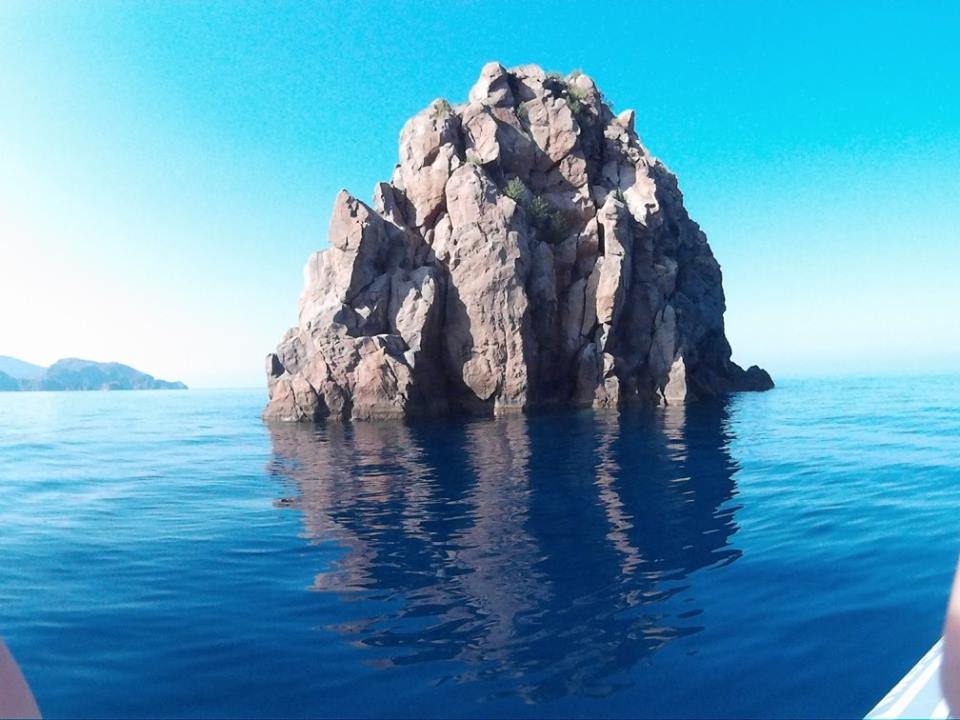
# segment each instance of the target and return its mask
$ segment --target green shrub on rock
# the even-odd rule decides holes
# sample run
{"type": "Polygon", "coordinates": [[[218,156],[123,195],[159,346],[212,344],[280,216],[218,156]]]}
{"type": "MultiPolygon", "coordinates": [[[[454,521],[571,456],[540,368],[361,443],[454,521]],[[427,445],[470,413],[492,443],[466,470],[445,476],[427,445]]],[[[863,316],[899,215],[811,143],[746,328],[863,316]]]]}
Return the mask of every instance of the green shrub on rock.
{"type": "Polygon", "coordinates": [[[553,244],[561,242],[565,239],[570,229],[570,223],[567,217],[544,197],[537,195],[532,198],[524,208],[531,226],[535,229],[538,239],[553,244]]]}
{"type": "Polygon", "coordinates": [[[585,102],[588,96],[587,92],[575,84],[567,83],[565,91],[565,95],[567,103],[574,115],[580,116],[586,107],[585,102]]]}
{"type": "Polygon", "coordinates": [[[432,111],[430,116],[433,121],[449,115],[452,113],[452,108],[449,102],[443,98],[439,98],[432,104],[432,111]]]}
{"type": "Polygon", "coordinates": [[[522,204],[528,192],[526,187],[522,181],[517,177],[514,177],[508,182],[504,188],[504,194],[518,204],[522,204]]]}

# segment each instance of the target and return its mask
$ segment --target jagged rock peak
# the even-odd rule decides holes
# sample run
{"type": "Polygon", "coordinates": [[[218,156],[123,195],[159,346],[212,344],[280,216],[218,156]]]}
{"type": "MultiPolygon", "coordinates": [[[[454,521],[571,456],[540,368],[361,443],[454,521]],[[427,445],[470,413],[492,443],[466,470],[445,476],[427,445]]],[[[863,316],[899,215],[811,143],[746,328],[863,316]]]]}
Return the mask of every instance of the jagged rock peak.
{"type": "Polygon", "coordinates": [[[578,71],[564,77],[529,64],[511,69],[489,62],[460,106],[439,98],[408,121],[400,132],[399,159],[390,181],[376,185],[372,208],[343,191],[337,197],[329,228],[329,248],[311,255],[305,268],[298,323],[267,358],[269,401],[263,417],[281,421],[369,419],[463,412],[489,414],[551,406],[614,408],[629,404],[676,404],[733,391],[769,389],[773,384],[766,372],[754,366],[745,371],[731,361],[723,324],[724,302],[720,269],[699,226],[688,217],[675,177],[643,147],[635,131],[633,110],[615,115],[592,80],[578,71]]]}

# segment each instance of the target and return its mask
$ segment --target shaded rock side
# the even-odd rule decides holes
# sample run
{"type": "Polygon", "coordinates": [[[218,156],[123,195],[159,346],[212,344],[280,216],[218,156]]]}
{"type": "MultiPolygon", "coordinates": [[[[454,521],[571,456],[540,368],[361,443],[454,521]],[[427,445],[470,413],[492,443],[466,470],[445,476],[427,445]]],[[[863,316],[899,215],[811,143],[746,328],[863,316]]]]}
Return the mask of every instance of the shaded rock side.
{"type": "Polygon", "coordinates": [[[263,418],[280,421],[347,420],[439,415],[452,412],[488,414],[561,406],[615,408],[630,404],[678,404],[740,390],[764,390],[774,386],[768,374],[755,366],[746,371],[732,362],[722,320],[725,307],[720,268],[699,226],[689,218],[675,177],[643,147],[635,131],[633,110],[615,116],[590,78],[578,72],[564,78],[531,65],[508,70],[492,62],[486,65],[464,104],[453,106],[440,98],[408,121],[400,134],[399,162],[390,181],[376,185],[372,207],[343,191],[336,200],[329,228],[329,249],[312,254],[305,267],[298,322],[266,358],[269,399],[263,418]]]}

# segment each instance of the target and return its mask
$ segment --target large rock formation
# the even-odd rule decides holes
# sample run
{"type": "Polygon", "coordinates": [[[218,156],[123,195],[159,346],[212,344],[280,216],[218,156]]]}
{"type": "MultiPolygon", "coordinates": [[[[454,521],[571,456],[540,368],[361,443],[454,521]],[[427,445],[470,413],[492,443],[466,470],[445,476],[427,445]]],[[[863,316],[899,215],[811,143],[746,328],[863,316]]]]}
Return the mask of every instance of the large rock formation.
{"type": "Polygon", "coordinates": [[[329,231],[330,248],[313,254],[307,262],[297,324],[266,359],[270,400],[263,416],[269,420],[364,419],[466,412],[487,414],[552,406],[612,408],[632,403],[675,404],[738,390],[764,390],[774,384],[757,366],[745,371],[731,361],[723,323],[724,301],[720,269],[699,226],[687,216],[675,177],[642,146],[635,132],[633,110],[614,115],[590,77],[577,73],[564,78],[530,65],[507,70],[492,62],[484,67],[465,104],[453,106],[440,98],[408,121],[400,134],[400,157],[390,182],[376,185],[373,208],[342,191],[336,200],[329,231]]]}

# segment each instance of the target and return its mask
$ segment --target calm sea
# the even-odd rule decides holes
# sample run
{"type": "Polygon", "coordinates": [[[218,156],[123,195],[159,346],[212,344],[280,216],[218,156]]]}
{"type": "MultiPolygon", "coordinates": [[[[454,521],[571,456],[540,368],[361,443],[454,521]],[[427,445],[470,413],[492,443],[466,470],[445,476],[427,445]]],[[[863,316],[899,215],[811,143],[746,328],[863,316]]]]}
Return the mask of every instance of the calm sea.
{"type": "Polygon", "coordinates": [[[862,716],[937,639],[960,536],[960,377],[785,381],[773,393],[741,395],[721,404],[611,416],[587,413],[473,422],[268,428],[258,418],[265,395],[254,391],[0,394],[0,633],[17,656],[48,717],[533,716],[862,716]]]}

